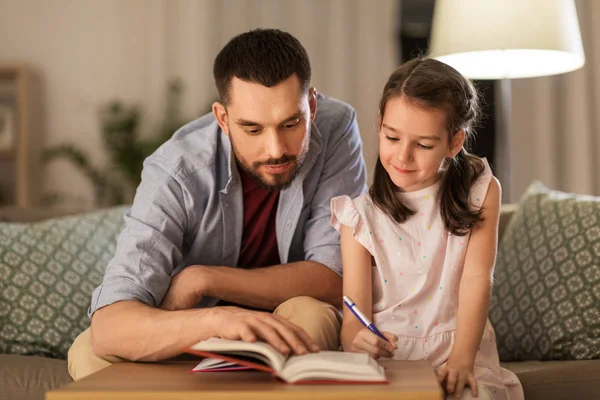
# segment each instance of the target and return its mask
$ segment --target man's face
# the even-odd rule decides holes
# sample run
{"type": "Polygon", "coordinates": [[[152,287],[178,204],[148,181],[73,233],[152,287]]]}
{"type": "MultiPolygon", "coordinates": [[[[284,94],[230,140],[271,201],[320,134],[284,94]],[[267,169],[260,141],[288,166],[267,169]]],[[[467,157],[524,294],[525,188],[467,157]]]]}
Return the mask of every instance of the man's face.
{"type": "Polygon", "coordinates": [[[302,93],[301,82],[295,74],[271,88],[259,84],[243,81],[235,77],[232,79],[229,99],[229,103],[226,108],[220,103],[213,104],[213,111],[223,131],[229,136],[238,165],[243,169],[262,186],[270,190],[280,190],[289,186],[303,162],[308,151],[310,139],[310,126],[316,111],[316,91],[312,88],[306,93],[302,93]]]}

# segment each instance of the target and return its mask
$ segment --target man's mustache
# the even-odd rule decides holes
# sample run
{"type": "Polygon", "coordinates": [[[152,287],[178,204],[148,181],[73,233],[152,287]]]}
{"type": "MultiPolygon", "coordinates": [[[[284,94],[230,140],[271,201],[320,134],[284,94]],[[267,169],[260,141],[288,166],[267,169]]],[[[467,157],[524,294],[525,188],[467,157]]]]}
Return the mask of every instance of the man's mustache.
{"type": "Polygon", "coordinates": [[[267,159],[269,160],[254,163],[254,167],[257,168],[263,165],[274,166],[285,164],[289,162],[297,161],[295,156],[287,155],[283,155],[283,156],[277,159],[267,159]]]}

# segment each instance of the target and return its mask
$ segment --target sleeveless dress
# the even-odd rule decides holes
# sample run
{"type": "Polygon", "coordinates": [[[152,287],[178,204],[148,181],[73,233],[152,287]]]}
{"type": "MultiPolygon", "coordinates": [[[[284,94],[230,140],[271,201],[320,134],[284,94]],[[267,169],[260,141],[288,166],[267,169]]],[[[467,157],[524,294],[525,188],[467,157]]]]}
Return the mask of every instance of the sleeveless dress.
{"type": "MultiPolygon", "coordinates": [[[[332,198],[331,205],[333,226],[339,231],[342,224],[352,228],[355,239],[369,251],[375,261],[372,271],[373,295],[373,321],[378,328],[398,335],[398,347],[393,358],[400,360],[429,360],[436,370],[447,362],[454,342],[458,304],[458,290],[470,234],[463,236],[452,235],[445,229],[439,210],[438,195],[440,180],[431,186],[414,192],[398,193],[404,203],[417,213],[400,225],[378,208],[374,206],[369,195],[365,194],[353,200],[346,196],[332,198]]],[[[478,383],[479,398],[504,399],[524,399],[523,391],[517,376],[510,371],[500,367],[494,331],[488,319],[474,364],[474,376],[478,383]]],[[[473,209],[479,209],[483,204],[492,175],[488,162],[484,160],[486,168],[473,185],[469,195],[473,209]]],[[[470,398],[470,389],[466,387],[461,398],[470,398]]]]}

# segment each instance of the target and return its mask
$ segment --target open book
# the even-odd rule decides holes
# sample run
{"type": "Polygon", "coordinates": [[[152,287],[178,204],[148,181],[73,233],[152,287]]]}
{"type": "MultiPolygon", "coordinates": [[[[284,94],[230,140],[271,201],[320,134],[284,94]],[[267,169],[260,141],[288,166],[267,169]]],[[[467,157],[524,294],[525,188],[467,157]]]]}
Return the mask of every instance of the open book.
{"type": "Polygon", "coordinates": [[[201,372],[252,369],[267,371],[284,381],[290,383],[387,383],[385,371],[369,354],[329,351],[287,356],[282,354],[270,345],[264,342],[255,342],[251,343],[235,340],[228,340],[217,338],[212,338],[196,343],[184,351],[189,353],[199,355],[206,358],[191,370],[195,372],[201,372]]]}

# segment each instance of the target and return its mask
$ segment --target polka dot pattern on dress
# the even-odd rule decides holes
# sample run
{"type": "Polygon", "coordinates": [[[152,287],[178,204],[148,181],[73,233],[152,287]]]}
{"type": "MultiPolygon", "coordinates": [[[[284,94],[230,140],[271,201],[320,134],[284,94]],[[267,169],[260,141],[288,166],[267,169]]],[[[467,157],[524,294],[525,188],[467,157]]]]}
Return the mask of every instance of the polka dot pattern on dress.
{"type": "MultiPolygon", "coordinates": [[[[347,200],[342,211],[351,217],[345,219],[356,224],[356,212],[360,215],[357,221],[363,221],[355,227],[358,239],[367,247],[372,244],[371,253],[377,263],[372,276],[374,287],[373,293],[376,297],[373,309],[373,319],[377,325],[399,335],[399,347],[415,345],[410,357],[416,359],[427,359],[437,363],[450,354],[454,341],[454,327],[456,323],[458,291],[457,286],[463,269],[462,264],[469,241],[469,236],[456,236],[446,229],[439,211],[439,185],[433,189],[426,188],[418,193],[402,195],[405,204],[416,213],[399,225],[372,202],[367,193],[354,203],[354,210],[347,200]]],[[[473,186],[468,196],[474,207],[481,207],[491,174],[488,165],[483,179],[473,186]]],[[[481,350],[477,356],[488,357],[490,340],[494,343],[490,333],[481,343],[481,350]]],[[[518,379],[509,375],[505,381],[509,385],[513,385],[511,378],[518,379]]],[[[481,379],[487,380],[491,374],[487,371],[481,379]]],[[[401,351],[394,354],[404,356],[401,351]]]]}

